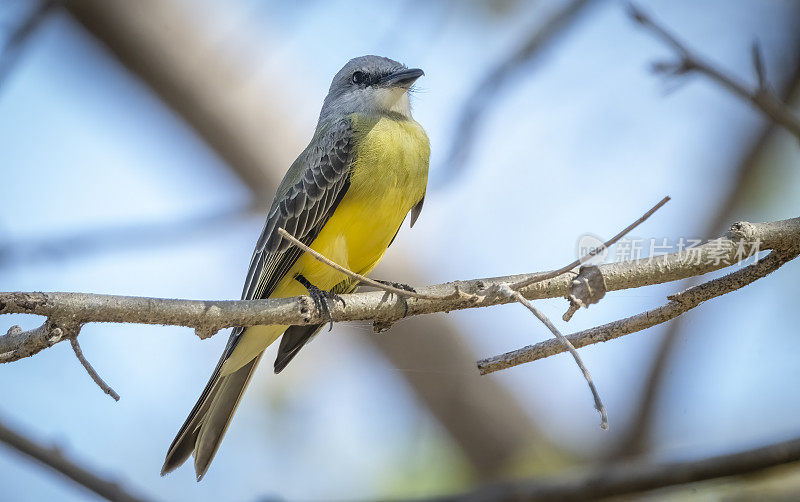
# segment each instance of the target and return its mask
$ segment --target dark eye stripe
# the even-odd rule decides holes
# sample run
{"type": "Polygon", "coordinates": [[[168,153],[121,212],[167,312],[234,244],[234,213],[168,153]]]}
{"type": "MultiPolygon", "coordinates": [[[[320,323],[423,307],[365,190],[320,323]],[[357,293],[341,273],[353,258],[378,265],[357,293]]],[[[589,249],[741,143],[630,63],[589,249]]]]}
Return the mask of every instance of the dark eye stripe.
{"type": "Polygon", "coordinates": [[[351,74],[350,79],[350,83],[357,85],[371,86],[379,83],[381,79],[392,74],[393,70],[386,70],[378,72],[370,72],[358,70],[351,74]]]}

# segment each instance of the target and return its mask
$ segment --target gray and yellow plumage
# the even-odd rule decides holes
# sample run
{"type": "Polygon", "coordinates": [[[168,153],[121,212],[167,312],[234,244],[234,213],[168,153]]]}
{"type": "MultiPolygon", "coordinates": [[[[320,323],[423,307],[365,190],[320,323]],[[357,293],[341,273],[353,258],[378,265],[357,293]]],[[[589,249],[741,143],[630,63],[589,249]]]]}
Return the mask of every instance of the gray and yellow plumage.
{"type": "MultiPolygon", "coordinates": [[[[317,290],[340,294],[352,291],[357,286],[350,278],[317,261],[281,237],[276,229],[283,228],[307,245],[341,265],[361,274],[367,274],[375,267],[393,240],[407,214],[411,211],[411,225],[417,220],[424,199],[430,153],[428,139],[423,129],[411,116],[408,89],[424,73],[383,57],[365,56],[349,61],[335,76],[322,108],[315,133],[308,146],[291,166],[279,187],[253,254],[242,295],[242,299],[290,297],[317,290]]],[[[266,348],[283,334],[273,369],[278,374],[323,325],[309,326],[260,326],[234,329],[212,377],[169,448],[161,475],[178,468],[192,453],[198,481],[205,475],[246,387],[266,348]]]]}

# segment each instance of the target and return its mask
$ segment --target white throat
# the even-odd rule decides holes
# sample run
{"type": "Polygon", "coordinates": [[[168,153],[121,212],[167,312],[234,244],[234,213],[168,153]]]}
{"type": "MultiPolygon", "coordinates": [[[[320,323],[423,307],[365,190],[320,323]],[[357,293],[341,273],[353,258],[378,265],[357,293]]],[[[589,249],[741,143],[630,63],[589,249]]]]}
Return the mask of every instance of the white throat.
{"type": "Polygon", "coordinates": [[[398,113],[406,117],[411,118],[410,98],[406,90],[398,99],[396,99],[394,103],[390,109],[390,111],[398,113]]]}
{"type": "Polygon", "coordinates": [[[409,95],[406,89],[397,87],[387,88],[377,89],[373,91],[376,108],[382,111],[398,113],[408,118],[411,118],[411,112],[409,95]]]}

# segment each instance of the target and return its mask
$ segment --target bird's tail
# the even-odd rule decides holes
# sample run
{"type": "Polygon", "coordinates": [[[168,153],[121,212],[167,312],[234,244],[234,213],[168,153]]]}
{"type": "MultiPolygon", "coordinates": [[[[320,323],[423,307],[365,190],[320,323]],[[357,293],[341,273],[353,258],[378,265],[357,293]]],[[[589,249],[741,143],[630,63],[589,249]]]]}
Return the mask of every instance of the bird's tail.
{"type": "Polygon", "coordinates": [[[219,447],[223,437],[246,388],[263,354],[263,350],[257,356],[230,373],[222,371],[223,365],[231,356],[230,351],[226,350],[200,397],[170,446],[161,473],[162,477],[181,465],[194,453],[194,464],[198,482],[202,479],[219,447]]]}

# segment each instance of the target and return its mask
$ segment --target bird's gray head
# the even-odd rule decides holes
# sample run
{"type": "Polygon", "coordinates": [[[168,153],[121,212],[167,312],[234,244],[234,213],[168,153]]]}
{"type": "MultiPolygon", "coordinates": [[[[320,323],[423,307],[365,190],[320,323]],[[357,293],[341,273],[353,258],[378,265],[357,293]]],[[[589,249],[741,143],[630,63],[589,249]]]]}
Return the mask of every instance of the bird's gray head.
{"type": "Polygon", "coordinates": [[[329,119],[334,119],[353,113],[365,113],[372,114],[395,112],[410,117],[410,105],[408,91],[413,84],[424,72],[420,69],[410,69],[398,62],[381,56],[367,55],[350,60],[334,77],[324,102],[320,116],[321,123],[329,119]]]}

